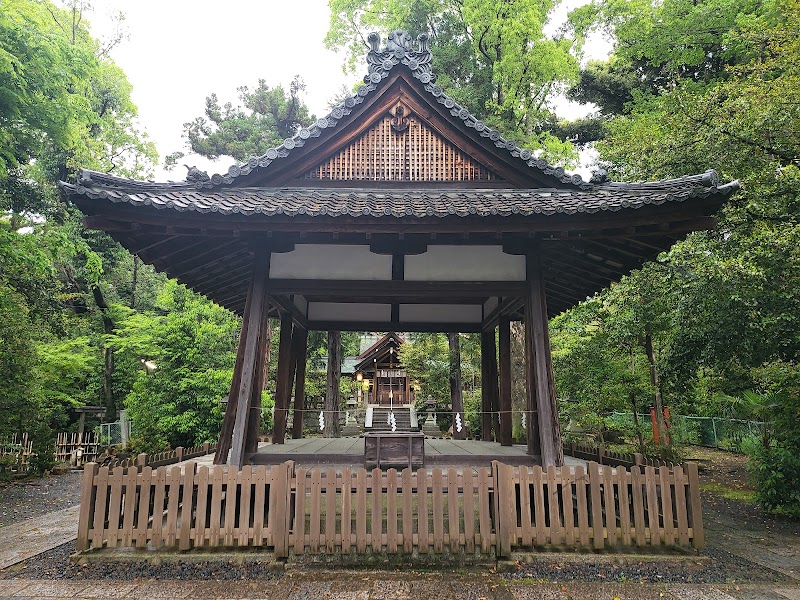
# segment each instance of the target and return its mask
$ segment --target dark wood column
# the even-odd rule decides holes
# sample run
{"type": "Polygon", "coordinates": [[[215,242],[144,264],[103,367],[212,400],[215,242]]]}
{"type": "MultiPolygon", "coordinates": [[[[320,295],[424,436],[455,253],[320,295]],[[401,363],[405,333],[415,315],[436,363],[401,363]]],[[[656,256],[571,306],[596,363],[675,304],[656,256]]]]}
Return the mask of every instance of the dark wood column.
{"type": "Polygon", "coordinates": [[[287,416],[292,384],[291,361],[291,352],[293,321],[291,314],[285,312],[281,314],[278,365],[276,388],[273,433],[272,444],[284,444],[287,422],[287,416]]]}
{"type": "MultiPolygon", "coordinates": [[[[267,341],[262,329],[266,321],[265,316],[269,306],[268,297],[269,262],[270,252],[257,252],[244,316],[236,365],[229,398],[229,410],[234,403],[233,428],[229,444],[230,450],[229,465],[240,468],[245,464],[247,457],[247,440],[251,413],[250,406],[254,396],[254,392],[260,394],[261,365],[259,357],[263,360],[264,354],[263,344],[267,341]]],[[[222,458],[227,454],[227,449],[222,448],[224,441],[222,437],[218,453],[222,458]],[[224,454],[219,450],[225,450],[224,454]]]]}
{"type": "Polygon", "coordinates": [[[526,255],[529,291],[525,299],[526,337],[526,347],[529,351],[531,359],[527,367],[529,385],[532,384],[533,393],[529,392],[529,397],[533,396],[538,415],[538,436],[540,444],[542,467],[554,466],[559,467],[563,465],[563,451],[555,390],[551,356],[545,291],[538,249],[526,255]]]}
{"type": "Polygon", "coordinates": [[[453,419],[452,426],[453,434],[453,439],[466,439],[466,421],[464,412],[461,373],[460,342],[458,333],[448,333],[449,358],[450,368],[450,380],[451,402],[453,419]],[[458,431],[456,421],[456,415],[460,415],[461,425],[461,432],[458,431]]]}
{"type": "Polygon", "coordinates": [[[529,326],[532,320],[528,315],[528,300],[526,300],[524,330],[524,359],[526,380],[525,427],[527,453],[532,456],[541,458],[541,447],[536,394],[535,353],[531,342],[532,338],[529,326]]]}
{"type": "Polygon", "coordinates": [[[494,327],[493,330],[481,332],[481,360],[482,434],[481,439],[490,442],[493,438],[492,432],[499,440],[499,432],[495,426],[499,401],[497,356],[494,327]]]}
{"type": "Polygon", "coordinates": [[[510,320],[506,317],[500,317],[498,323],[499,378],[499,409],[500,415],[499,440],[502,446],[512,446],[512,395],[510,325],[510,320]]]}
{"type": "Polygon", "coordinates": [[[261,425],[261,412],[262,395],[268,375],[269,369],[270,340],[271,336],[270,321],[268,315],[269,304],[264,312],[260,335],[266,338],[258,341],[259,355],[257,359],[259,367],[257,382],[253,387],[250,408],[251,413],[248,422],[248,433],[245,447],[248,454],[252,453],[257,451],[261,425]]]}
{"type": "Polygon", "coordinates": [[[297,439],[302,438],[305,404],[304,392],[307,362],[307,351],[308,331],[304,328],[296,326],[292,341],[295,352],[295,357],[293,361],[295,365],[295,381],[294,408],[292,432],[292,438],[297,439]],[[297,339],[297,344],[295,344],[295,336],[297,339]]]}

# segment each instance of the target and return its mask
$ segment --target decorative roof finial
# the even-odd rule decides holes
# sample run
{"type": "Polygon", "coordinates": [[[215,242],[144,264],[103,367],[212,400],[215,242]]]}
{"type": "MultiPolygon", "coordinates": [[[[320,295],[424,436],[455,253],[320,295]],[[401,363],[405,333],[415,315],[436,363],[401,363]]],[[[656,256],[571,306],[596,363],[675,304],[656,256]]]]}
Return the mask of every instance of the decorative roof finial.
{"type": "Polygon", "coordinates": [[[210,181],[210,178],[207,172],[202,171],[195,166],[184,165],[187,169],[186,182],[202,183],[210,181]]]}
{"type": "Polygon", "coordinates": [[[430,50],[429,46],[429,42],[430,36],[426,33],[422,33],[417,36],[418,46],[418,52],[423,53],[428,53],[430,50]]]}
{"type": "Polygon", "coordinates": [[[599,168],[592,171],[590,183],[595,184],[605,183],[609,180],[608,173],[605,169],[599,168]]]}
{"type": "Polygon", "coordinates": [[[404,30],[393,30],[388,37],[383,52],[395,52],[400,51],[399,57],[407,52],[412,50],[411,45],[413,40],[410,34],[404,30]]]}
{"type": "Polygon", "coordinates": [[[368,35],[367,40],[370,45],[372,52],[379,52],[380,36],[377,32],[372,32],[368,35]]]}

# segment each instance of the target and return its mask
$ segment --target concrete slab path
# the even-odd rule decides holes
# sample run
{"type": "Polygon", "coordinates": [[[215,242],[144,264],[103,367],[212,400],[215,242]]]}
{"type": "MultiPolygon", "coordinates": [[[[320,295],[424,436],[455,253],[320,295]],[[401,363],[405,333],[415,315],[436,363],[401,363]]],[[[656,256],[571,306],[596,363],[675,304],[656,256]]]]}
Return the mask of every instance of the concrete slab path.
{"type": "Polygon", "coordinates": [[[0,570],[4,569],[19,562],[67,542],[76,538],[79,512],[79,504],[71,507],[0,528],[0,570]]]}
{"type": "Polygon", "coordinates": [[[800,597],[800,587],[764,585],[673,585],[659,584],[583,582],[551,583],[504,580],[495,576],[440,574],[419,574],[415,580],[403,574],[389,574],[360,571],[323,575],[317,573],[289,574],[276,580],[260,581],[153,581],[131,582],[96,580],[76,581],[0,580],[0,598],[9,599],[50,598],[70,598],[76,600],[92,598],[183,598],[213,599],[226,598],[268,598],[272,600],[306,600],[320,598],[363,600],[391,599],[406,600],[421,598],[453,599],[520,600],[533,598],[559,600],[602,599],[617,600],[794,600],[800,597]]]}

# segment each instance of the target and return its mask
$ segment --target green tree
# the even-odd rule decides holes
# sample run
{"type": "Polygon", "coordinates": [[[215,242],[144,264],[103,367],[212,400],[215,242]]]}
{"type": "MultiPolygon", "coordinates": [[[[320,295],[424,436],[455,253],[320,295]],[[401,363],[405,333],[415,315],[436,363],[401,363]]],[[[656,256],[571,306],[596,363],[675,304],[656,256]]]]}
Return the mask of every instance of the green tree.
{"type": "MultiPolygon", "coordinates": [[[[301,127],[310,125],[315,119],[301,97],[305,85],[297,75],[291,82],[288,92],[280,85],[270,88],[264,79],[259,79],[257,86],[251,91],[246,85],[238,88],[240,105],[236,106],[229,102],[221,106],[216,93],[207,97],[205,115],[184,124],[184,135],[189,149],[193,152],[212,159],[225,155],[242,162],[253,156],[261,156],[268,148],[280,145],[285,138],[293,137],[301,127]]],[[[168,165],[174,165],[183,155],[180,151],[168,156],[168,165]]]]}
{"type": "Polygon", "coordinates": [[[134,313],[123,307],[117,306],[119,324],[111,342],[118,352],[140,363],[141,367],[125,403],[132,421],[136,446],[148,451],[157,451],[169,447],[190,446],[217,439],[221,422],[222,410],[221,400],[229,391],[240,323],[229,311],[216,306],[171,280],[164,287],[158,299],[160,311],[154,314],[134,313]]]}

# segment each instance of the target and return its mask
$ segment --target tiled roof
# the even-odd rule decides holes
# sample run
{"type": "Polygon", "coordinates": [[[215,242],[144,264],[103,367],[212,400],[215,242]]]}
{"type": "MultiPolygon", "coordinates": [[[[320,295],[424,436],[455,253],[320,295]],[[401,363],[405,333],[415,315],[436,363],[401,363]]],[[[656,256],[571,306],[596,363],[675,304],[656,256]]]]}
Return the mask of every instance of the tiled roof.
{"type": "Polygon", "coordinates": [[[684,201],[712,196],[726,197],[738,188],[738,181],[719,186],[715,171],[710,171],[705,174],[658,182],[638,183],[610,183],[593,186],[589,189],[375,189],[319,188],[232,188],[217,190],[198,190],[185,184],[150,184],[139,181],[123,188],[123,180],[83,171],[77,185],[61,184],[67,194],[120,203],[186,212],[255,215],[381,217],[418,217],[543,215],[609,212],[684,201]]]}
{"type": "Polygon", "coordinates": [[[209,175],[196,169],[191,169],[186,178],[198,189],[212,189],[225,185],[231,185],[239,178],[248,175],[256,169],[268,167],[272,162],[288,157],[295,149],[303,147],[308,139],[320,137],[325,130],[333,129],[370,95],[395,68],[407,68],[415,78],[421,82],[425,91],[467,127],[472,129],[480,136],[489,140],[499,149],[522,163],[544,175],[551,176],[556,182],[582,189],[590,188],[591,184],[584,181],[580,175],[567,173],[563,168],[551,165],[530,150],[520,147],[515,141],[505,138],[497,131],[478,119],[435,84],[436,76],[431,70],[431,52],[428,45],[428,34],[420,34],[417,39],[417,48],[413,50],[411,37],[406,31],[394,31],[389,36],[384,47],[380,49],[380,36],[372,32],[368,37],[371,48],[367,56],[368,72],[356,93],[333,108],[328,115],[317,120],[313,125],[300,129],[296,135],[287,139],[277,147],[268,149],[260,156],[252,157],[245,163],[232,165],[226,173],[209,175]]]}

